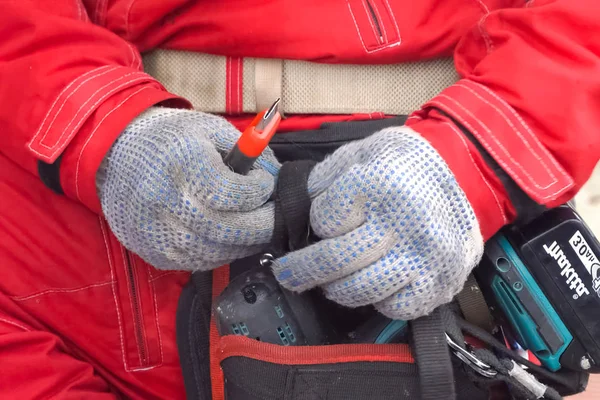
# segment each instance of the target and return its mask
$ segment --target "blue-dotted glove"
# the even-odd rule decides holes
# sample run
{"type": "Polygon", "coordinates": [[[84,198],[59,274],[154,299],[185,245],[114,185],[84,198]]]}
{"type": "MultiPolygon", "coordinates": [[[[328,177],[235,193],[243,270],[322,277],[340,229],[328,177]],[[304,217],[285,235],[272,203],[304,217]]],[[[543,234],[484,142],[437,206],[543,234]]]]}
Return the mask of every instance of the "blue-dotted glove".
{"type": "Polygon", "coordinates": [[[308,184],[313,203],[311,209],[311,227],[322,241],[278,259],[273,265],[275,275],[284,287],[298,292],[321,285],[328,298],[343,305],[354,307],[372,304],[386,316],[399,319],[413,319],[429,313],[438,306],[449,301],[459,292],[473,267],[477,264],[483,254],[483,241],[473,209],[446,163],[430,144],[406,126],[383,130],[366,139],[343,146],[313,169],[308,184]]]}
{"type": "Polygon", "coordinates": [[[272,202],[267,202],[273,191],[279,164],[269,148],[256,162],[252,171],[246,177],[235,173],[223,163],[223,156],[236,142],[241,133],[223,118],[193,111],[151,108],[132,122],[119,137],[103,161],[97,176],[97,185],[103,211],[112,230],[123,245],[157,268],[187,270],[209,269],[261,251],[269,244],[273,233],[274,207],[272,202]]]}

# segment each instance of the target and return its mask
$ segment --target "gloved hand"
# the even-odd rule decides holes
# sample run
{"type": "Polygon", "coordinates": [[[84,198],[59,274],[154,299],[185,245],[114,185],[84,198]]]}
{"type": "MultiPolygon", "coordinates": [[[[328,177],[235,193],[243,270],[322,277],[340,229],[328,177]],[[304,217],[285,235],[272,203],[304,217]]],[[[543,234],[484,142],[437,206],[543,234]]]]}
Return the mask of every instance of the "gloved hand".
{"type": "Polygon", "coordinates": [[[449,301],[460,291],[470,272],[481,258],[484,244],[474,212],[466,197],[446,163],[434,148],[424,139],[408,127],[398,127],[383,130],[366,139],[345,145],[316,166],[310,174],[308,185],[312,200],[310,223],[314,233],[324,240],[276,260],[272,267],[277,278],[284,287],[294,291],[301,291],[321,285],[327,298],[346,306],[354,307],[372,304],[384,315],[398,319],[412,319],[429,313],[438,306],[449,301]]]}
{"type": "Polygon", "coordinates": [[[223,163],[222,157],[235,143],[240,135],[239,131],[221,117],[193,111],[151,108],[134,120],[118,138],[105,158],[97,175],[97,185],[102,209],[113,232],[123,245],[157,268],[187,270],[209,269],[261,251],[271,241],[274,219],[274,204],[267,201],[274,190],[275,177],[280,165],[269,148],[257,160],[251,172],[244,176],[235,173],[223,163]]]}

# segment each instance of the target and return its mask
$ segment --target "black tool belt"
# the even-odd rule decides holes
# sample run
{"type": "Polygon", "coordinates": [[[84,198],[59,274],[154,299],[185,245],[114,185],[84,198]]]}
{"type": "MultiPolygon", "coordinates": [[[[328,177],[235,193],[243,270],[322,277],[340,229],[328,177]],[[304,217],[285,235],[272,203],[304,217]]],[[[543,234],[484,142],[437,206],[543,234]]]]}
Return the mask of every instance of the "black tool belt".
{"type": "MultiPolygon", "coordinates": [[[[472,400],[494,398],[558,398],[583,391],[587,382],[587,373],[551,373],[515,354],[484,329],[466,321],[459,307],[452,304],[441,307],[428,316],[410,322],[407,342],[391,344],[335,344],[315,346],[284,346],[266,343],[243,336],[218,336],[212,313],[213,300],[234,277],[259,264],[258,255],[209,272],[195,272],[182,292],[177,313],[177,339],[187,398],[195,400],[223,399],[232,400],[297,400],[456,399],[472,400]],[[514,365],[524,366],[540,385],[532,385],[514,365]]],[[[402,125],[405,118],[392,118],[377,121],[325,124],[319,130],[277,134],[270,145],[283,164],[275,193],[276,210],[275,233],[271,253],[276,256],[306,246],[312,239],[308,225],[310,204],[306,188],[309,173],[314,164],[345,143],[363,138],[385,127],[402,125]]],[[[352,329],[352,324],[361,324],[361,312],[349,313],[336,307],[329,313],[334,323],[352,329]]]]}

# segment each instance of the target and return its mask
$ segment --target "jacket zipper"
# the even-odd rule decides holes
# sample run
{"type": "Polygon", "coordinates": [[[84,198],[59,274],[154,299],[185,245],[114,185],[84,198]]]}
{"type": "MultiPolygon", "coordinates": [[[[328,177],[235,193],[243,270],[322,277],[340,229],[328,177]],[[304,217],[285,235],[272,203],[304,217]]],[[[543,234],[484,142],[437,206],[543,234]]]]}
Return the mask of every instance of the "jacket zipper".
{"type": "Polygon", "coordinates": [[[144,345],[145,341],[144,331],[142,322],[141,311],[141,305],[139,295],[137,288],[136,276],[131,258],[131,254],[126,250],[126,255],[127,271],[129,280],[133,310],[134,327],[139,355],[141,359],[140,361],[143,366],[147,363],[147,353],[144,345]]]}
{"type": "Polygon", "coordinates": [[[373,22],[378,35],[378,40],[380,44],[384,44],[384,40],[380,22],[377,17],[373,6],[371,2],[371,0],[365,0],[366,3],[369,10],[370,15],[373,22]]]}

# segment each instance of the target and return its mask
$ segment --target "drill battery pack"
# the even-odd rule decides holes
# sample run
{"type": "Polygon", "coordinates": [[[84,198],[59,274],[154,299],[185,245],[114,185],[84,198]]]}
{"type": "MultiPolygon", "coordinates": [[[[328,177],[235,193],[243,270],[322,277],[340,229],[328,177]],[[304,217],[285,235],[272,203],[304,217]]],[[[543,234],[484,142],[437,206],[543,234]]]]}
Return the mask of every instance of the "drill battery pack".
{"type": "Polygon", "coordinates": [[[487,242],[483,260],[474,272],[485,296],[504,332],[522,347],[533,352],[543,365],[553,372],[564,368],[595,373],[600,372],[600,257],[600,243],[572,207],[565,205],[548,211],[525,226],[511,227],[499,233],[487,242]]]}

